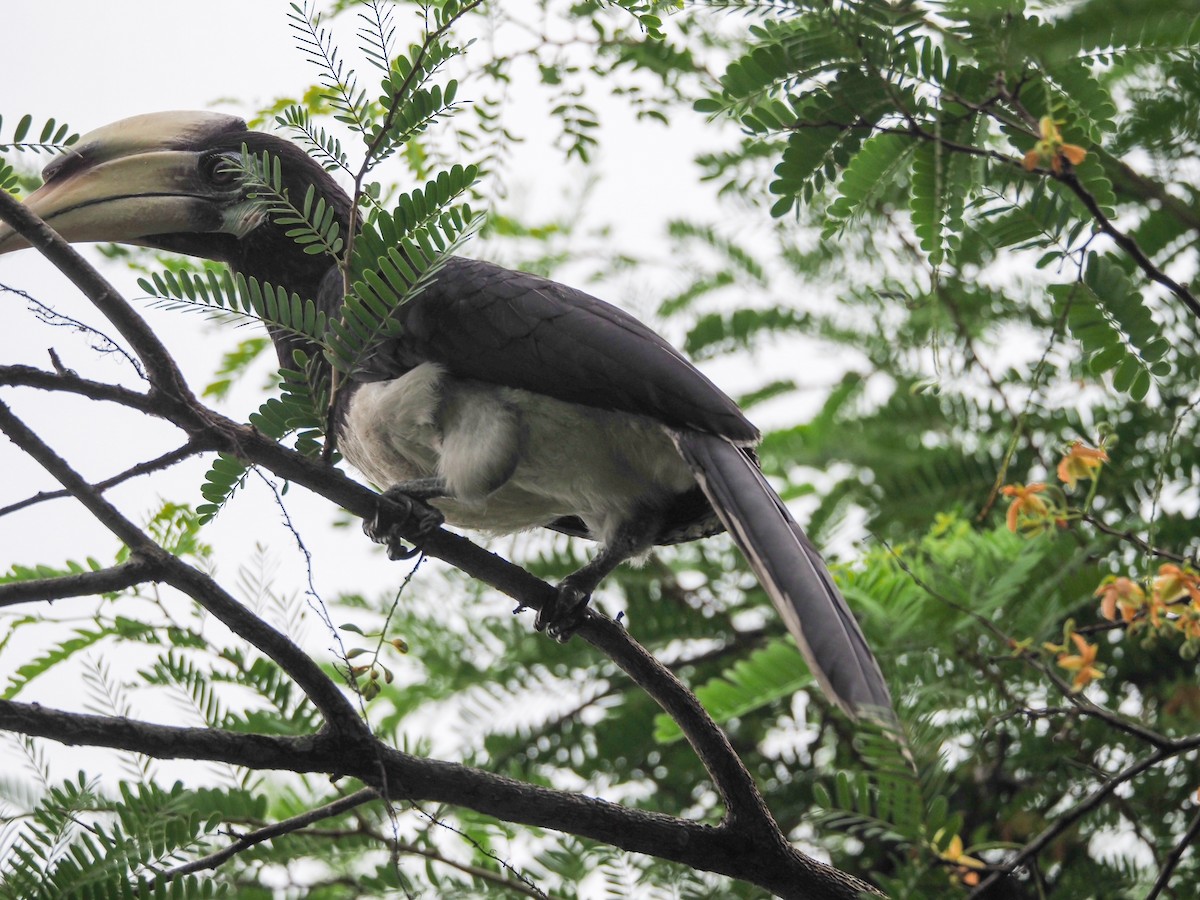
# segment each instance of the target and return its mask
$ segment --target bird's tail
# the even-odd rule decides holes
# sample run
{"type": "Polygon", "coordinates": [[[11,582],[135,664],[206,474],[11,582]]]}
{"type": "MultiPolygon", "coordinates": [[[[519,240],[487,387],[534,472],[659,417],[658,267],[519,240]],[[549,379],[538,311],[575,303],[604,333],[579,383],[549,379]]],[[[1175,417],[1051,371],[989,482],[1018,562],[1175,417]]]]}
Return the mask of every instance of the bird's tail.
{"type": "Polygon", "coordinates": [[[747,452],[719,437],[697,432],[673,433],[674,441],[724,525],[733,537],[798,644],[816,680],[831,699],[851,716],[865,715],[887,725],[896,722],[890,694],[879,667],[857,623],[815,547],[800,528],[747,452]]]}

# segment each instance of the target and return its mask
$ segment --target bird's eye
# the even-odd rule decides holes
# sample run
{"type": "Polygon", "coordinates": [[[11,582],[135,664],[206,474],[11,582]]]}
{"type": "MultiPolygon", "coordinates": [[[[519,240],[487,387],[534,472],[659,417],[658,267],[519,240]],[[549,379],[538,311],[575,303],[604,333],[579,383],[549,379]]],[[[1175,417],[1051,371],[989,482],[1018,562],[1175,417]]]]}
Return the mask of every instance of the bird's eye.
{"type": "Polygon", "coordinates": [[[242,173],[239,157],[233,154],[219,153],[213,153],[206,156],[201,162],[201,173],[207,182],[216,186],[228,186],[238,181],[242,173]]]}

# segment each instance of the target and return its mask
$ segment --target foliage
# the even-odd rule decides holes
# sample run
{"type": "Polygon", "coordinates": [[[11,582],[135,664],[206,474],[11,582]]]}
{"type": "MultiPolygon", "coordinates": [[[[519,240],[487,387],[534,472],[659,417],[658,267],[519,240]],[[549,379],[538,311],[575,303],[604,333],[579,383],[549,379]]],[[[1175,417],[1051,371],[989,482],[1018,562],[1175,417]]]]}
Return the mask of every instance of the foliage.
{"type": "MultiPolygon", "coordinates": [[[[1146,897],[1161,874],[1181,898],[1200,890],[1200,865],[1187,839],[1195,811],[1200,628],[1196,488],[1200,445],[1193,281],[1199,263],[1200,19],[1185,0],[1047,2],[748,1],[667,13],[673,4],[550,3],[547,14],[586,49],[582,58],[553,43],[513,54],[456,40],[467,4],[431,5],[422,42],[397,53],[398,24],[386,3],[351,4],[377,92],[343,60],[332,25],[310,6],[292,6],[291,25],[321,74],[305,100],[270,111],[326,168],[354,181],[362,227],[351,242],[313,196],[286,197],[269,158],[244,160],[298,239],[340,261],[352,293],[339,319],[273,287],[200,270],[153,270],[141,286],[160,302],[260,319],[317,343],[334,370],[353,373],[394,324],[390,316],[480,224],[471,204],[505,200],[504,163],[516,144],[501,99],[519,61],[535,61],[547,108],[545,139],[574,161],[592,162],[602,137],[599,91],[613,92],[648,121],[706,116],[714,137],[697,158],[724,205],[710,217],[671,224],[673,282],[656,311],[695,358],[758,362],[744,398],[770,428],[759,456],[784,497],[808,508],[813,539],[840,552],[836,574],[891,682],[912,753],[827,708],[763,596],[723,538],[672,548],[611,578],[599,601],[691,685],[726,730],[786,832],[898,897],[965,896],[1041,835],[1045,839],[1003,884],[1009,896],[1146,897]],[[810,359],[824,353],[843,367],[814,403],[810,359]],[[405,166],[408,190],[367,183],[384,159],[405,166]],[[431,127],[458,111],[453,138],[431,127]]],[[[651,700],[590,649],[550,644],[462,574],[421,574],[400,596],[339,595],[336,665],[365,673],[375,733],[413,751],[441,750],[494,772],[716,824],[723,811],[691,750],[651,700]]],[[[508,880],[510,847],[522,845],[520,874],[554,896],[762,896],[759,890],[575,838],[523,831],[467,811],[405,812],[402,825],[365,810],[242,852],[206,878],[173,881],[184,896],[270,896],[257,877],[268,870],[314,898],[383,894],[399,885],[414,896],[519,896],[459,862],[508,880]],[[323,873],[304,883],[301,860],[323,873]]],[[[163,788],[161,779],[6,781],[5,890],[30,890],[39,871],[61,892],[93,872],[97,891],[158,890],[150,875],[225,845],[221,828],[250,829],[333,800],[330,785],[235,771],[218,787],[163,788]]],[[[273,665],[154,596],[134,591],[71,618],[9,677],[7,697],[94,654],[141,654],[136,674],[96,674],[108,713],[124,715],[114,697],[163,689],[198,723],[261,734],[305,733],[318,717],[273,665]]],[[[315,356],[299,355],[253,423],[317,456],[337,386],[311,378],[315,356]]],[[[496,210],[483,230],[492,247],[551,265],[571,256],[570,234],[496,210]]],[[[512,544],[532,572],[551,580],[579,565],[582,548],[545,536],[512,544]]],[[[250,566],[242,596],[295,630],[311,609],[250,566]]],[[[208,471],[201,518],[209,518],[252,478],[237,457],[222,456],[208,471]]],[[[206,560],[200,518],[171,505],[159,517],[164,544],[206,560]]],[[[27,581],[101,567],[88,563],[13,568],[6,581],[27,581]]],[[[219,374],[218,391],[244,375],[261,346],[238,348],[219,374]]],[[[654,279],[654,260],[624,257],[595,268],[654,279]]],[[[16,617],[0,651],[47,625],[16,617]]],[[[66,141],[64,126],[49,122],[39,143],[66,141]]],[[[501,31],[516,14],[498,8],[489,27],[501,31]]],[[[26,121],[2,151],[33,133],[26,121]]]]}

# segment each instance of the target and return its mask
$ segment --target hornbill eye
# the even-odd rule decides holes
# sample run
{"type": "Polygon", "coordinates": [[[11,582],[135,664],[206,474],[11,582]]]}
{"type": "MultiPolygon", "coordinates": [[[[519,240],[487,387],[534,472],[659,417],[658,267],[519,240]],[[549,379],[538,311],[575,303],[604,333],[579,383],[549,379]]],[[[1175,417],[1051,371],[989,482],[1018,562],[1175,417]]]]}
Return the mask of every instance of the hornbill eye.
{"type": "Polygon", "coordinates": [[[240,157],[235,154],[216,152],[207,155],[200,161],[200,170],[205,181],[214,186],[225,187],[233,184],[238,181],[242,174],[242,169],[240,165],[240,157]]]}

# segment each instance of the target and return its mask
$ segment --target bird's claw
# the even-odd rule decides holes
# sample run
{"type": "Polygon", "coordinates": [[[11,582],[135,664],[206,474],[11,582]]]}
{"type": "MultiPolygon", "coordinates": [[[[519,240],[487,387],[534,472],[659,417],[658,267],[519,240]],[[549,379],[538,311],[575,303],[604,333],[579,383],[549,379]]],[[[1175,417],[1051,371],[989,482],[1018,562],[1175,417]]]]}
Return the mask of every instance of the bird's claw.
{"type": "Polygon", "coordinates": [[[363,521],[363,531],[372,541],[385,545],[389,559],[395,561],[410,559],[421,552],[419,541],[444,524],[444,516],[440,511],[423,501],[400,490],[389,489],[382,494],[373,518],[363,521]],[[414,545],[410,547],[405,544],[405,533],[414,545]]]}
{"type": "Polygon", "coordinates": [[[558,587],[554,600],[540,609],[535,620],[535,630],[544,632],[558,643],[567,643],[583,622],[587,614],[591,594],[573,584],[568,580],[564,580],[558,587]]]}

